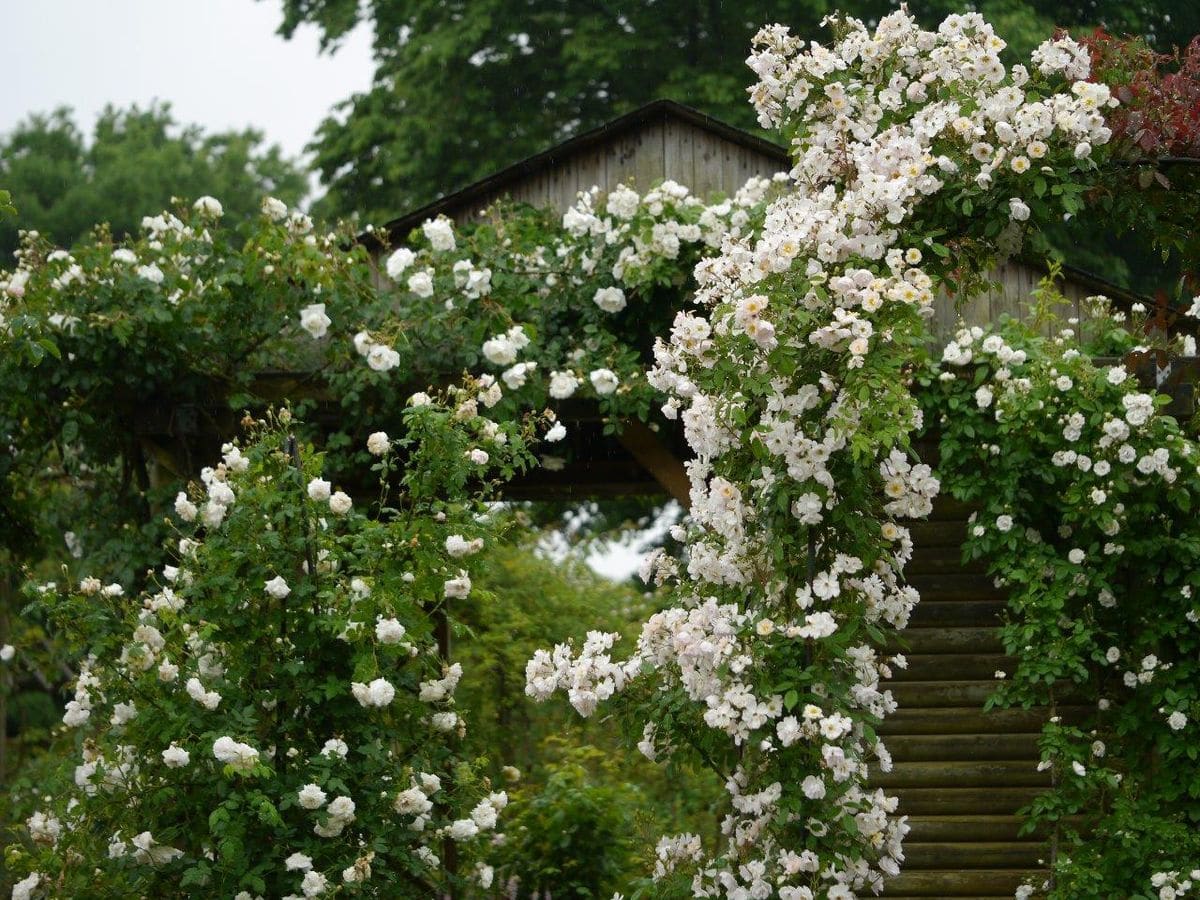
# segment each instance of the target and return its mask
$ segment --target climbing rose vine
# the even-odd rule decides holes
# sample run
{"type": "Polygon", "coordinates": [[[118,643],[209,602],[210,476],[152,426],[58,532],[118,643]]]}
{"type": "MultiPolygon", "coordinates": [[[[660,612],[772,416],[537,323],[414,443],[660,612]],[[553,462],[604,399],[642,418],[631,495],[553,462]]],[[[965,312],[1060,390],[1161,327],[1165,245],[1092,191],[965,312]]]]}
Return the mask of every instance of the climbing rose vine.
{"type": "Polygon", "coordinates": [[[607,699],[644,727],[640,746],[648,757],[698,759],[726,776],[729,797],[720,847],[706,847],[697,835],[665,836],[657,846],[656,890],[728,897],[847,898],[878,889],[901,868],[906,827],[895,798],[867,787],[868,764],[887,770],[891,760],[874,727],[897,705],[880,680],[905,661],[883,650],[919,600],[902,576],[913,545],[902,520],[926,515],[939,486],[928,467],[912,459],[907,437],[923,420],[909,386],[936,291],[945,283],[970,289],[998,251],[1018,248],[1026,224],[1078,209],[1080,193],[1110,135],[1102,111],[1112,103],[1107,87],[1088,82],[1088,54],[1066,37],[1047,42],[1034,53],[1032,70],[1000,63],[1004,43],[978,15],[950,16],[936,32],[923,31],[904,11],[886,17],[873,32],[856,19],[836,20],[832,45],[806,44],[778,25],[761,30],[749,63],[760,79],[750,92],[762,125],[780,129],[795,151],[791,190],[768,206],[761,236],[725,239],[719,254],[696,267],[698,311],[681,313],[657,348],[649,382],[668,396],[663,413],[681,419],[691,449],[691,523],[674,534],[687,545],[683,564],[659,552],[646,559],[644,577],[669,587],[673,605],[647,620],[631,656],[614,659],[615,634],[592,633],[582,647],[540,651],[527,665],[527,693],[540,700],[562,691],[583,716],[607,699]]]}

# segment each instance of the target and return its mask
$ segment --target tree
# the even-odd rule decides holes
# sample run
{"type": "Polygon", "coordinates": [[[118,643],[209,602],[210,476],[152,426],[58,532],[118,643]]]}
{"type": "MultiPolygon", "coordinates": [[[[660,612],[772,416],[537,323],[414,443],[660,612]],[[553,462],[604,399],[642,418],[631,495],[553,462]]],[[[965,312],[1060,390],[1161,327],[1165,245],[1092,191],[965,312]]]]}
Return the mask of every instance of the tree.
{"type": "Polygon", "coordinates": [[[227,214],[237,221],[257,214],[261,196],[270,193],[291,204],[306,194],[306,174],[297,163],[284,157],[277,146],[263,147],[263,134],[253,129],[207,134],[197,125],[179,126],[166,103],[144,110],[135,105],[125,110],[109,107],[98,118],[90,142],[86,139],[68,108],[31,116],[0,142],[0,179],[21,211],[20,220],[0,219],[0,256],[7,264],[18,245],[18,227],[46,232],[61,246],[70,246],[97,222],[108,222],[118,237],[134,232],[143,217],[168,207],[173,196],[213,195],[223,197],[227,214]]]}
{"type": "MultiPolygon", "coordinates": [[[[891,0],[793,0],[787,3],[668,0],[617,6],[565,0],[471,0],[404,2],[397,0],[283,0],[282,34],[290,38],[301,24],[315,24],[322,32],[322,48],[331,52],[360,20],[372,24],[377,68],[372,89],[349,97],[321,126],[311,148],[327,194],[318,211],[332,215],[360,214],[367,221],[382,221],[660,96],[677,99],[738,126],[753,128],[755,119],[744,99],[751,75],[742,62],[752,34],[762,22],[785,21],[802,37],[817,37],[819,21],[835,8],[873,20],[892,9],[891,0]]],[[[1058,25],[1084,31],[1101,24],[1115,31],[1145,35],[1161,48],[1182,44],[1200,29],[1200,8],[1182,0],[1128,4],[1115,0],[987,0],[977,5],[1012,46],[1013,59],[1025,55],[1058,25]]],[[[962,8],[958,0],[934,0],[920,9],[922,24],[934,27],[947,12],[962,8]]]]}

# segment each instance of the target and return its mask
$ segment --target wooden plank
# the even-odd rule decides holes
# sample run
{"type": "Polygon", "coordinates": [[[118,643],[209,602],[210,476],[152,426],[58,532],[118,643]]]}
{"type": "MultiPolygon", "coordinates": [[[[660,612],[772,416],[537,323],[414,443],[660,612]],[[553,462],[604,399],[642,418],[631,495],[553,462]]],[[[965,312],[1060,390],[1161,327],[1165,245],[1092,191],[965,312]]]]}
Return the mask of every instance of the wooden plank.
{"type": "Polygon", "coordinates": [[[968,871],[928,871],[902,872],[899,876],[888,881],[881,896],[891,898],[906,896],[911,897],[936,898],[995,896],[1012,897],[1015,889],[1027,879],[1041,880],[1046,874],[1036,869],[979,869],[968,871]]]}
{"type": "Polygon", "coordinates": [[[691,185],[695,182],[694,150],[692,142],[692,126],[668,118],[664,126],[664,160],[663,177],[674,180],[685,185],[691,185]]]}
{"type": "Polygon", "coordinates": [[[996,586],[992,577],[976,573],[962,573],[928,574],[913,573],[906,580],[921,593],[923,600],[938,601],[946,600],[999,599],[1005,598],[1004,592],[996,586]]]}
{"type": "MultiPolygon", "coordinates": [[[[941,735],[1026,732],[1039,732],[1049,715],[1046,709],[993,709],[985,713],[981,708],[972,706],[963,708],[937,708],[925,709],[901,708],[887,717],[876,729],[880,735],[941,735]]],[[[1063,706],[1056,709],[1067,723],[1079,723],[1092,708],[1079,706],[1063,706]]]]}
{"type": "Polygon", "coordinates": [[[933,627],[994,626],[1000,623],[1000,615],[1008,606],[1003,600],[975,600],[967,601],[953,600],[940,602],[923,600],[914,610],[909,622],[909,627],[933,627]]]}
{"type": "Polygon", "coordinates": [[[992,733],[994,734],[932,735],[896,735],[886,739],[886,746],[897,763],[914,762],[1000,760],[1024,760],[1032,764],[1038,757],[1038,733],[992,733]]]}
{"type": "Polygon", "coordinates": [[[694,178],[692,189],[694,194],[706,198],[718,193],[728,193],[724,186],[721,160],[722,152],[722,145],[729,143],[717,136],[693,127],[692,132],[694,178]]]}
{"type": "Polygon", "coordinates": [[[892,638],[884,647],[889,650],[910,653],[998,653],[1003,651],[998,630],[994,628],[949,628],[927,629],[916,628],[907,630],[897,637],[892,638]]]}
{"type": "Polygon", "coordinates": [[[904,870],[909,871],[928,869],[936,870],[953,868],[965,870],[982,869],[1032,868],[1039,866],[1048,855],[1047,849],[1043,844],[1034,842],[982,842],[966,843],[906,841],[904,845],[905,861],[904,870]]]}
{"type": "Polygon", "coordinates": [[[1016,760],[949,760],[896,762],[890,772],[871,771],[870,784],[890,789],[906,787],[920,788],[1050,787],[1050,772],[1037,772],[1035,759],[1016,760]]]}
{"type": "Polygon", "coordinates": [[[731,199],[738,189],[744,184],[746,179],[742,177],[742,168],[738,148],[731,144],[726,143],[721,146],[719,159],[720,171],[720,192],[731,199]]]}
{"type": "Polygon", "coordinates": [[[974,815],[995,814],[1011,815],[1029,803],[1041,793],[1041,789],[1034,787],[901,787],[892,792],[899,798],[899,815],[912,815],[970,814],[974,815]]]}
{"type": "Polygon", "coordinates": [[[637,420],[625,421],[620,437],[620,442],[645,469],[652,474],[657,482],[687,510],[690,506],[690,482],[682,462],[676,458],[656,434],[645,424],[637,420]]]}
{"type": "Polygon", "coordinates": [[[1002,654],[974,653],[955,654],[906,654],[907,668],[901,669],[893,667],[891,681],[921,681],[943,679],[983,680],[992,677],[997,670],[1012,672],[1016,660],[1002,654]]]}
{"type": "Polygon", "coordinates": [[[636,190],[644,194],[652,186],[663,179],[665,171],[664,126],[661,121],[647,126],[642,135],[634,161],[633,170],[636,190]]]}

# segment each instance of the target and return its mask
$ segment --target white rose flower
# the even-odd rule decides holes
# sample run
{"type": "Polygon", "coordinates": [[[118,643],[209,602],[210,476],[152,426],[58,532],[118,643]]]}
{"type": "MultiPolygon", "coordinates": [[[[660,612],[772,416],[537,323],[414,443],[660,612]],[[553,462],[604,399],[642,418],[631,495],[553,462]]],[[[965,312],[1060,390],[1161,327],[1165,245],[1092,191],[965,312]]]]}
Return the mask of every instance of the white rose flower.
{"type": "Polygon", "coordinates": [[[426,270],[415,273],[408,279],[407,284],[408,290],[422,298],[428,298],[432,296],[434,292],[434,283],[431,271],[426,270]]]}
{"type": "Polygon", "coordinates": [[[609,395],[615,392],[619,384],[617,376],[610,370],[606,368],[602,368],[594,370],[590,373],[589,378],[596,393],[602,396],[609,395]]]}
{"type": "Polygon", "coordinates": [[[397,282],[401,275],[411,266],[415,259],[414,251],[406,247],[401,247],[391,254],[388,258],[385,266],[388,277],[397,282]]]}
{"type": "Polygon", "coordinates": [[[399,365],[400,361],[399,353],[387,345],[379,344],[372,344],[367,353],[368,366],[375,371],[388,371],[399,365]]]}
{"type": "Polygon", "coordinates": [[[278,575],[265,583],[264,588],[267,593],[272,597],[276,599],[284,599],[291,593],[291,589],[283,577],[278,575]]]}
{"type": "Polygon", "coordinates": [[[383,707],[389,705],[395,697],[395,687],[385,679],[377,678],[367,684],[355,682],[351,685],[352,693],[356,700],[364,707],[383,707]]]}
{"type": "Polygon", "coordinates": [[[557,422],[553,427],[546,432],[545,439],[548,442],[556,442],[560,441],[566,437],[567,431],[565,427],[561,422],[557,422]]]}
{"type": "Polygon", "coordinates": [[[323,502],[329,499],[331,492],[331,483],[318,477],[311,480],[307,487],[308,496],[313,500],[317,502],[323,502]]]}
{"type": "Polygon", "coordinates": [[[460,819],[453,822],[448,829],[447,832],[451,839],[457,841],[462,841],[470,839],[479,833],[479,826],[471,819],[460,819]]]}
{"type": "Polygon", "coordinates": [[[274,222],[279,222],[286,218],[288,214],[288,208],[286,204],[274,197],[268,196],[263,198],[261,205],[262,213],[269,219],[274,222]]]}
{"type": "Polygon", "coordinates": [[[338,757],[343,759],[347,756],[349,748],[345,741],[338,738],[333,738],[326,741],[321,751],[321,755],[327,757],[338,757]]]}
{"type": "Polygon", "coordinates": [[[1013,221],[1022,222],[1027,221],[1030,216],[1030,207],[1019,198],[1011,198],[1009,202],[1010,217],[1013,221]]]}
{"type": "Polygon", "coordinates": [[[323,338],[326,334],[331,321],[325,312],[325,304],[319,303],[306,306],[300,311],[300,326],[315,339],[323,338]]]}
{"type": "Polygon", "coordinates": [[[390,443],[389,438],[386,432],[380,431],[372,433],[368,438],[367,443],[368,452],[376,456],[382,456],[387,453],[390,448],[390,443]]]}
{"type": "Polygon", "coordinates": [[[329,507],[332,512],[337,515],[344,515],[348,513],[352,507],[352,499],[345,492],[337,491],[330,496],[329,501],[329,507]]]}
{"type": "Polygon", "coordinates": [[[303,808],[309,810],[314,810],[319,808],[325,803],[327,796],[325,792],[316,784],[310,783],[304,786],[297,794],[298,803],[303,808]]]}
{"type": "Polygon", "coordinates": [[[571,372],[553,371],[550,376],[548,391],[550,397],[554,399],[566,399],[573,395],[580,383],[579,379],[571,372]]]}
{"type": "Polygon", "coordinates": [[[456,577],[448,580],[444,583],[444,596],[448,599],[466,599],[469,595],[472,587],[472,583],[468,573],[464,570],[460,570],[456,577]]]}
{"type": "Polygon", "coordinates": [[[183,856],[183,852],[177,848],[161,845],[153,838],[150,832],[146,831],[134,837],[132,841],[135,848],[134,857],[136,861],[153,866],[159,866],[167,864],[178,858],[183,856]]]}
{"type": "Polygon", "coordinates": [[[616,313],[624,309],[627,305],[624,291],[617,287],[599,288],[595,293],[593,299],[596,305],[605,312],[616,313]]]}
{"type": "Polygon", "coordinates": [[[285,861],[285,868],[289,871],[309,871],[312,867],[312,858],[302,853],[297,852],[290,855],[285,861]]]}
{"type": "Polygon", "coordinates": [[[303,879],[301,885],[302,892],[306,898],[316,897],[324,894],[327,888],[327,879],[325,875],[316,871],[307,871],[303,879]]]}
{"type": "Polygon", "coordinates": [[[227,735],[219,738],[214,742],[213,749],[214,757],[219,761],[240,771],[248,771],[256,765],[259,757],[258,751],[247,744],[236,741],[227,735]]]}
{"type": "Polygon", "coordinates": [[[148,265],[139,267],[136,271],[138,276],[157,285],[162,283],[164,279],[164,275],[161,269],[155,264],[148,265]]]}
{"type": "Polygon", "coordinates": [[[481,537],[468,541],[461,535],[455,534],[447,537],[445,541],[445,547],[447,552],[453,557],[458,558],[476,553],[484,547],[484,541],[481,537]]]}
{"type": "Polygon", "coordinates": [[[11,644],[4,644],[0,649],[0,661],[5,662],[11,662],[15,655],[15,647],[11,644]]]}
{"type": "Polygon", "coordinates": [[[455,238],[451,221],[444,217],[440,216],[436,219],[427,221],[422,225],[422,230],[425,236],[429,241],[432,248],[436,251],[444,252],[453,251],[456,247],[455,238]]]}
{"type": "Polygon", "coordinates": [[[190,761],[190,754],[185,749],[181,748],[173,742],[169,747],[162,751],[162,758],[166,766],[173,768],[181,768],[187,766],[190,761]]]}
{"type": "Polygon", "coordinates": [[[506,335],[498,335],[484,342],[481,349],[483,355],[491,364],[499,366],[508,366],[515,362],[518,350],[514,342],[506,335]]]}
{"type": "Polygon", "coordinates": [[[204,217],[212,219],[219,219],[223,214],[223,209],[222,204],[215,198],[207,195],[201,197],[194,202],[193,209],[204,217]]]}
{"type": "Polygon", "coordinates": [[[393,618],[379,618],[376,625],[376,637],[380,643],[391,645],[400,643],[406,635],[406,629],[397,619],[393,618]]]}

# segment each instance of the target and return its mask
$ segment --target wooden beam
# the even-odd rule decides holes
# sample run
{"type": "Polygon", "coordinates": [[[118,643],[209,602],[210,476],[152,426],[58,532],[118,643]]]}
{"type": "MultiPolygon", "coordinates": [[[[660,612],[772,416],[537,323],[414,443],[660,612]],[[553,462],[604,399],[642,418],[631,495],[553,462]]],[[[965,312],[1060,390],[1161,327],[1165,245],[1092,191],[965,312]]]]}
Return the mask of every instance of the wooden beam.
{"type": "Polygon", "coordinates": [[[662,487],[687,510],[690,506],[690,482],[683,463],[675,457],[649,426],[639,420],[627,420],[619,437],[620,442],[643,468],[650,472],[662,487]]]}

